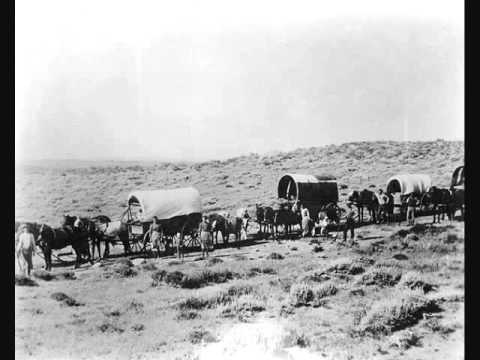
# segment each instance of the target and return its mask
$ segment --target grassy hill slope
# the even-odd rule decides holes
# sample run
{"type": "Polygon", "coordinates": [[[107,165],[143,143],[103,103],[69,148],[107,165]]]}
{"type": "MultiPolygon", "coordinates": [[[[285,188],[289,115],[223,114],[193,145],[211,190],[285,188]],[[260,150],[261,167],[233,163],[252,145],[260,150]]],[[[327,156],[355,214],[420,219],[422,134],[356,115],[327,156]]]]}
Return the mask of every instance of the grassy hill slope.
{"type": "Polygon", "coordinates": [[[464,163],[464,143],[460,141],[446,141],[438,140],[427,142],[395,142],[391,141],[359,142],[301,149],[264,156],[253,154],[220,161],[211,161],[199,163],[107,162],[88,167],[84,162],[75,167],[75,162],[58,166],[47,163],[17,167],[15,177],[15,219],[58,224],[63,213],[87,216],[106,214],[114,219],[119,217],[125,208],[128,194],[136,189],[158,189],[194,186],[200,191],[205,211],[232,210],[242,206],[253,209],[256,203],[270,204],[276,197],[278,179],[284,172],[292,172],[316,174],[326,173],[336,175],[340,185],[341,202],[350,190],[374,186],[384,188],[386,181],[390,176],[400,173],[424,173],[430,175],[434,184],[448,187],[453,170],[464,163]]]}

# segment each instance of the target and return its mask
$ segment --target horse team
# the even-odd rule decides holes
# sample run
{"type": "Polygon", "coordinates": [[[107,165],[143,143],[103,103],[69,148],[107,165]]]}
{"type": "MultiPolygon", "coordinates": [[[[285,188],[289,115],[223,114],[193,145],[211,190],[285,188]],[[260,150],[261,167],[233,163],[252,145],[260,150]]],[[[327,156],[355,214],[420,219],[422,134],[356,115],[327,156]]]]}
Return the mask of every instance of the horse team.
{"type": "Polygon", "coordinates": [[[407,200],[411,194],[415,200],[415,207],[419,207],[421,210],[430,209],[433,214],[433,223],[440,222],[440,216],[443,220],[446,214],[449,220],[452,220],[456,211],[460,209],[463,218],[464,212],[464,190],[460,189],[453,189],[439,188],[435,186],[431,186],[425,193],[421,194],[414,193],[402,195],[399,193],[394,194],[386,193],[381,190],[378,193],[365,189],[361,191],[353,191],[348,196],[348,201],[352,202],[358,209],[360,223],[364,223],[364,210],[368,211],[370,219],[375,223],[401,221],[406,215],[408,205],[407,200]]]}
{"type": "MultiPolygon", "coordinates": [[[[71,245],[76,255],[75,268],[79,267],[83,257],[93,265],[96,249],[100,258],[102,258],[100,244],[104,242],[104,252],[103,257],[109,257],[109,245],[116,243],[118,238],[123,245],[125,254],[131,253],[128,225],[121,221],[111,221],[109,217],[102,215],[91,218],[64,215],[61,227],[54,228],[46,224],[30,223],[15,223],[17,259],[30,251],[22,247],[18,240],[21,233],[26,231],[32,234],[44,257],[46,270],[52,270],[52,250],[58,250],[71,245]]],[[[280,225],[283,229],[285,234],[290,234],[295,226],[299,226],[302,230],[308,227],[314,235],[316,220],[327,218],[329,223],[340,224],[340,219],[344,210],[336,204],[328,204],[320,209],[311,219],[308,214],[306,223],[302,212],[305,208],[297,202],[286,202],[276,209],[269,206],[262,207],[256,204],[256,217],[255,221],[259,227],[259,233],[272,236],[277,239],[280,225]]],[[[371,221],[375,223],[399,221],[405,218],[408,195],[392,194],[384,193],[381,189],[378,193],[365,189],[361,191],[352,191],[348,196],[347,201],[357,207],[359,224],[364,224],[364,211],[367,210],[371,221]]],[[[446,214],[450,221],[458,209],[464,216],[464,190],[444,189],[432,186],[422,195],[411,194],[415,199],[417,207],[424,208],[429,207],[433,213],[433,222],[440,222],[440,218],[444,219],[446,214]]],[[[237,241],[241,239],[243,231],[246,237],[249,222],[252,220],[246,209],[240,209],[235,216],[231,217],[229,213],[214,213],[207,216],[211,238],[218,246],[218,233],[221,233],[223,243],[228,243],[230,234],[234,234],[237,241]]],[[[25,259],[29,257],[24,255],[25,259]]],[[[30,264],[27,273],[30,269],[30,264]]]]}

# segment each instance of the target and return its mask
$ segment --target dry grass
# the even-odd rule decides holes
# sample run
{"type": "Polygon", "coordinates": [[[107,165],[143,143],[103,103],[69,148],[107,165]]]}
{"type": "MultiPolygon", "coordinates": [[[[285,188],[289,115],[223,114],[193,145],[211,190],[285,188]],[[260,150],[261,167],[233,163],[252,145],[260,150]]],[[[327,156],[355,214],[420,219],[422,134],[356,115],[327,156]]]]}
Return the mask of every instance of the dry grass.
{"type": "MultiPolygon", "coordinates": [[[[463,224],[455,221],[452,228],[442,225],[413,227],[390,225],[361,227],[358,248],[338,247],[332,239],[310,238],[279,243],[267,241],[243,247],[241,252],[233,248],[215,249],[215,260],[193,262],[197,254],[186,254],[185,262],[157,259],[135,266],[126,260],[99,268],[84,264],[76,274],[76,281],[47,281],[40,279],[38,287],[15,287],[15,347],[17,358],[73,358],[79,354],[86,358],[194,358],[194,352],[202,342],[221,340],[225,332],[246,321],[254,325],[262,318],[269,319],[279,327],[284,321],[295,330],[286,333],[284,346],[305,347],[318,358],[359,359],[385,358],[430,359],[433,353],[441,360],[461,357],[463,343],[464,247],[463,224]],[[49,295],[56,292],[66,293],[72,299],[81,300],[84,306],[59,306],[49,295]],[[433,305],[441,305],[441,323],[428,318],[429,312],[438,311],[433,305]],[[268,259],[274,253],[284,256],[282,260],[268,259]],[[324,249],[319,254],[311,251],[318,244],[324,249]],[[350,328],[355,329],[355,337],[348,337],[350,328]],[[430,285],[438,285],[427,293],[423,291],[430,285]],[[420,337],[420,341],[405,329],[420,337]]],[[[19,219],[44,222],[57,226],[62,213],[89,216],[104,214],[117,218],[125,208],[125,199],[130,191],[140,186],[144,188],[194,186],[201,192],[206,211],[233,211],[245,205],[253,216],[256,202],[269,205],[275,201],[278,176],[284,172],[311,173],[313,168],[334,174],[348,189],[385,188],[385,180],[396,173],[421,172],[430,174],[434,183],[440,186],[448,186],[452,170],[463,161],[463,143],[436,142],[406,144],[391,142],[361,143],[298,150],[267,156],[251,155],[232,159],[194,164],[97,164],[93,167],[25,167],[16,173],[16,197],[15,212],[19,219]]],[[[348,190],[340,193],[340,206],[344,203],[348,190]]],[[[121,253],[122,245],[112,248],[112,255],[121,253]]],[[[431,222],[429,217],[417,219],[419,223],[431,222]]],[[[44,264],[36,257],[35,268],[44,264]]],[[[54,270],[55,280],[64,280],[54,270]]]]}
{"type": "Polygon", "coordinates": [[[396,296],[375,303],[360,322],[359,327],[361,331],[375,335],[392,333],[392,332],[404,329],[416,323],[422,318],[424,313],[430,313],[437,312],[441,310],[437,303],[434,300],[428,299],[414,292],[410,293],[399,292],[396,296]]]}
{"type": "Polygon", "coordinates": [[[403,275],[399,285],[410,289],[411,290],[419,289],[426,293],[428,293],[438,287],[426,279],[424,275],[412,271],[403,275]]]}
{"type": "MultiPolygon", "coordinates": [[[[316,169],[335,174],[342,187],[351,189],[367,187],[371,185],[384,188],[386,179],[397,173],[426,172],[431,175],[433,182],[441,186],[448,186],[452,170],[464,160],[464,142],[435,141],[431,142],[386,142],[354,143],[306,149],[300,149],[282,154],[262,157],[255,154],[221,161],[210,161],[192,165],[137,162],[132,166],[122,163],[94,163],[87,165],[64,164],[53,167],[49,164],[30,165],[19,167],[15,173],[16,194],[15,213],[22,220],[37,220],[56,225],[60,220],[60,215],[65,211],[84,216],[107,214],[115,217],[126,207],[125,200],[132,189],[139,187],[156,187],[160,178],[164,187],[170,188],[194,184],[199,190],[209,207],[210,211],[235,210],[237,198],[253,212],[255,203],[260,199],[267,204],[277,196],[272,190],[282,168],[304,172],[316,169]],[[422,155],[415,158],[414,166],[395,155],[410,156],[422,155]],[[246,184],[233,184],[228,179],[239,179],[246,184]],[[372,159],[383,160],[375,162],[376,170],[372,171],[372,159]],[[360,180],[367,179],[363,185],[360,180]],[[49,204],[44,207],[38,204],[49,204]]],[[[346,195],[341,195],[341,202],[345,201],[346,195]]]]}
{"type": "Polygon", "coordinates": [[[232,271],[225,269],[217,270],[212,270],[202,270],[196,272],[192,271],[185,273],[181,271],[171,271],[161,270],[157,271],[151,275],[153,280],[152,286],[157,286],[163,282],[169,285],[189,289],[196,289],[212,284],[219,283],[223,283],[238,277],[240,275],[232,272],[232,271]]]}
{"type": "Polygon", "coordinates": [[[376,268],[371,269],[361,277],[361,283],[365,285],[375,285],[383,287],[386,286],[394,286],[399,282],[403,272],[399,269],[394,267],[382,267],[376,268]]]}
{"type": "Polygon", "coordinates": [[[201,310],[207,308],[212,308],[224,305],[228,305],[232,303],[241,296],[253,294],[254,288],[250,285],[232,285],[225,291],[219,291],[213,295],[207,296],[191,296],[180,302],[176,306],[181,310],[201,310]]]}
{"type": "Polygon", "coordinates": [[[334,284],[329,282],[318,285],[314,285],[306,283],[299,283],[292,285],[289,294],[289,301],[291,305],[296,307],[308,305],[312,304],[315,305],[319,305],[320,300],[328,296],[331,296],[336,294],[338,290],[334,284]]]}

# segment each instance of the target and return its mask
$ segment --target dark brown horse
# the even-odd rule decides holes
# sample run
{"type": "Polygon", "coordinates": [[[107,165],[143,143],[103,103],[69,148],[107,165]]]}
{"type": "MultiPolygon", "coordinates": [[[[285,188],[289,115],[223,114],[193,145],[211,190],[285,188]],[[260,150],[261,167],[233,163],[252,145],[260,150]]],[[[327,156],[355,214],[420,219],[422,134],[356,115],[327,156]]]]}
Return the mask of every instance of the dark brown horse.
{"type": "Polygon", "coordinates": [[[394,215],[394,198],[392,194],[383,192],[384,193],[376,195],[380,198],[383,197],[382,199],[379,199],[379,203],[377,217],[377,222],[380,223],[389,223],[393,221],[394,215]]]}
{"type": "Polygon", "coordinates": [[[274,235],[276,239],[278,235],[278,227],[281,225],[284,229],[284,234],[287,235],[291,233],[293,225],[300,225],[302,228],[302,219],[299,211],[295,212],[288,206],[284,207],[274,211],[273,225],[275,229],[274,235]]]}
{"type": "Polygon", "coordinates": [[[445,214],[447,214],[449,220],[453,219],[452,207],[453,197],[449,189],[443,189],[433,186],[428,189],[428,191],[422,195],[420,202],[421,206],[431,207],[433,211],[433,223],[439,222],[445,218],[445,214]]]}
{"type": "Polygon", "coordinates": [[[274,218],[275,214],[273,208],[269,206],[263,207],[262,207],[257,204],[256,205],[256,221],[259,225],[259,233],[264,233],[262,234],[269,233],[274,234],[274,218]],[[263,232],[262,229],[262,225],[263,227],[263,232]]]}
{"type": "Polygon", "coordinates": [[[364,218],[364,211],[365,207],[368,210],[371,221],[376,222],[377,215],[379,206],[378,198],[374,192],[367,189],[360,191],[356,190],[350,193],[348,197],[348,201],[352,202],[358,209],[359,217],[359,222],[363,224],[364,218]]]}
{"type": "Polygon", "coordinates": [[[99,215],[90,219],[86,218],[80,218],[80,224],[85,227],[89,231],[90,235],[91,245],[91,255],[93,260],[95,257],[95,246],[97,249],[99,258],[103,258],[105,257],[105,253],[107,250],[109,238],[104,236],[104,232],[102,231],[105,227],[101,226],[112,221],[108,216],[103,215],[99,215]],[[105,243],[105,247],[104,256],[102,257],[101,252],[101,243],[103,240],[105,243]]]}
{"type": "Polygon", "coordinates": [[[89,240],[91,245],[91,256],[94,260],[95,247],[97,247],[99,258],[102,258],[101,254],[100,245],[101,241],[107,241],[100,230],[98,225],[102,223],[101,221],[109,220],[107,221],[110,222],[109,218],[103,215],[100,215],[94,219],[90,219],[85,217],[72,216],[68,215],[64,215],[63,224],[70,227],[75,232],[80,230],[88,233],[89,240]]]}
{"type": "Polygon", "coordinates": [[[89,237],[88,232],[81,230],[74,231],[67,228],[52,228],[45,224],[41,224],[39,231],[39,235],[36,243],[41,249],[43,253],[46,265],[45,266],[46,270],[50,271],[52,266],[51,260],[52,250],[58,250],[66,247],[70,245],[74,249],[76,256],[75,268],[79,267],[82,259],[82,255],[86,256],[88,261],[92,264],[94,264],[90,256],[89,246],[89,237]]]}

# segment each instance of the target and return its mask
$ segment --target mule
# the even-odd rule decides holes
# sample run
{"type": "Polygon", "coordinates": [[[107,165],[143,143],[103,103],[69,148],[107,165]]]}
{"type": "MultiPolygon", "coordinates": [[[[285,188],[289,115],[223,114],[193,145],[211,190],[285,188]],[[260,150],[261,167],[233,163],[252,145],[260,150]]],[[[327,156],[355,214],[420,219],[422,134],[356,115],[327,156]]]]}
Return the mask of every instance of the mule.
{"type": "Polygon", "coordinates": [[[82,259],[82,255],[86,255],[88,261],[93,264],[90,254],[89,247],[89,240],[88,232],[81,230],[75,232],[62,228],[53,228],[45,224],[42,224],[39,230],[39,235],[37,239],[37,244],[41,248],[45,261],[45,270],[50,271],[52,267],[52,263],[51,260],[52,250],[58,250],[71,245],[76,254],[75,269],[79,267],[82,259]]]}

